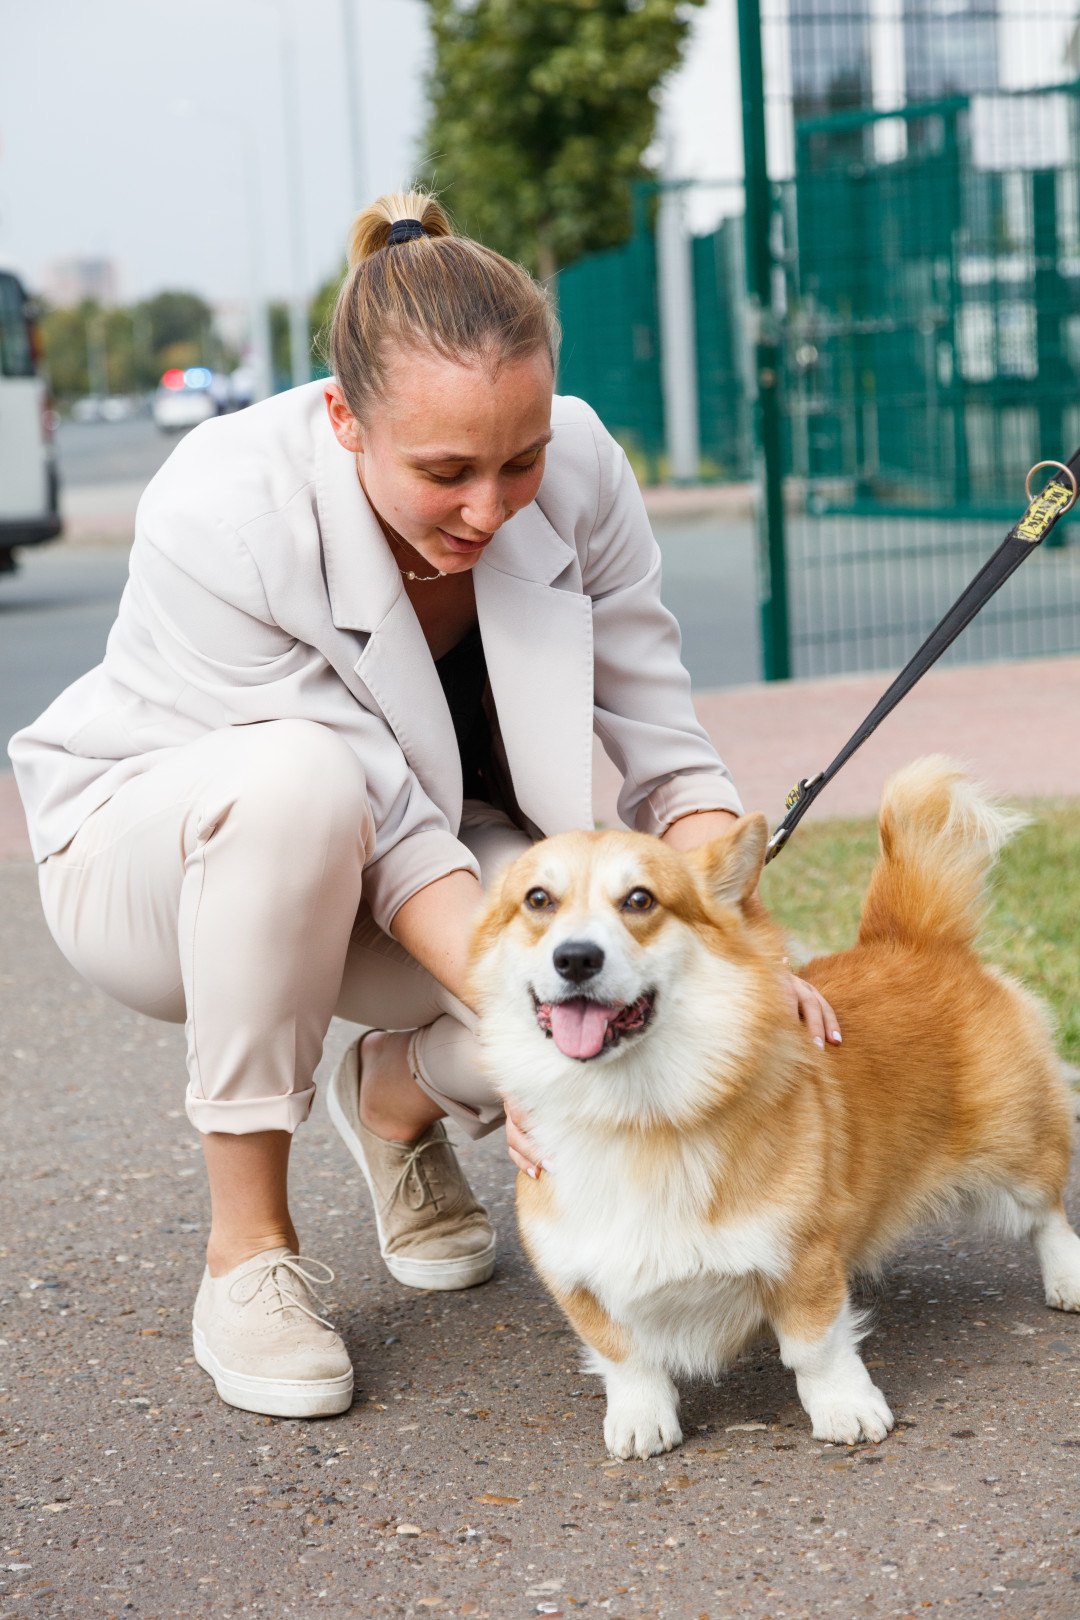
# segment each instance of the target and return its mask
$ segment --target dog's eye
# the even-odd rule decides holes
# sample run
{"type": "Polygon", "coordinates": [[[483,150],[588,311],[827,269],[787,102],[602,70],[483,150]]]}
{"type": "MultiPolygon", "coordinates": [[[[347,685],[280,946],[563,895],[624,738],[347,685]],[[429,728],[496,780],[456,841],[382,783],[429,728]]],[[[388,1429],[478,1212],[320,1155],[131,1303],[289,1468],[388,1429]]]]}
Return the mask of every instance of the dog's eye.
{"type": "Polygon", "coordinates": [[[636,888],[627,895],[622,903],[623,909],[640,913],[649,911],[655,907],[656,903],[654,896],[648,891],[642,888],[636,888]]]}
{"type": "Polygon", "coordinates": [[[552,899],[548,892],[541,888],[534,888],[528,892],[525,898],[525,904],[530,910],[537,911],[547,909],[553,904],[552,899]]]}

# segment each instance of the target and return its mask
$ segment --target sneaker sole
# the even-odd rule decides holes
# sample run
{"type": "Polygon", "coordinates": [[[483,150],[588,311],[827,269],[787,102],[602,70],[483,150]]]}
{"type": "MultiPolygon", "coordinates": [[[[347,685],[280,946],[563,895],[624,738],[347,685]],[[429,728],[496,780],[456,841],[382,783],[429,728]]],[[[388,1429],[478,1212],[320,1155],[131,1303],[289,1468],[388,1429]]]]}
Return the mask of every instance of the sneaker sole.
{"type": "Polygon", "coordinates": [[[426,1261],[387,1253],[376,1193],[366,1162],[358,1129],[358,1086],[346,1071],[359,1063],[351,1048],[333,1074],[327,1092],[327,1109],[332,1122],[362,1172],[372,1199],[382,1259],[392,1277],[401,1284],[419,1290],[455,1291],[479,1285],[490,1279],[495,1267],[496,1243],[494,1235],[484,1250],[469,1256],[426,1261]]]}
{"type": "Polygon", "coordinates": [[[348,1410],[353,1400],[354,1376],[352,1371],[337,1378],[324,1380],[293,1380],[273,1379],[238,1373],[225,1368],[208,1347],[202,1330],[193,1327],[193,1350],[196,1361],[213,1378],[219,1398],[231,1406],[261,1414],[280,1417],[307,1418],[336,1415],[348,1410]]]}

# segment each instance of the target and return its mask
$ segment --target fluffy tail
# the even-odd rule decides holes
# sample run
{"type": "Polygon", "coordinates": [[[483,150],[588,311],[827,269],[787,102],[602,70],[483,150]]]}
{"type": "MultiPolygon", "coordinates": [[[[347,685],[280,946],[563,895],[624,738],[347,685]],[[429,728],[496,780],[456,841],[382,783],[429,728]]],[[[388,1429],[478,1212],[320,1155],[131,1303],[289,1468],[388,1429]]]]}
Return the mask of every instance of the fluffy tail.
{"type": "Polygon", "coordinates": [[[912,763],[886,781],[879,817],[881,852],[864,904],[859,932],[860,943],[901,939],[907,942],[934,941],[956,945],[972,944],[984,914],[984,877],[1002,846],[1030,818],[999,806],[943,756],[930,756],[912,763]]]}

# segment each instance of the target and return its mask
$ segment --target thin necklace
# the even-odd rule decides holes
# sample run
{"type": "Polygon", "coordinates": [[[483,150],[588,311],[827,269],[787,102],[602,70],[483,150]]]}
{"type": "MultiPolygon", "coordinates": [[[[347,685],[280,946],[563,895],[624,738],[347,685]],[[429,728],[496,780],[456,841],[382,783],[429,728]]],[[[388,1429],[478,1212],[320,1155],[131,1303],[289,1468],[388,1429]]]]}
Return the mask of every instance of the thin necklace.
{"type": "MultiPolygon", "coordinates": [[[[404,579],[417,582],[429,582],[446,577],[442,571],[430,576],[421,576],[411,569],[403,569],[399,568],[399,572],[404,579]]],[[[405,543],[392,533],[386,525],[384,532],[392,546],[397,546],[405,543]]]]}
{"type": "Polygon", "coordinates": [[[398,569],[404,579],[419,582],[429,582],[446,577],[443,572],[439,572],[431,576],[420,576],[411,570],[404,570],[398,569]]]}

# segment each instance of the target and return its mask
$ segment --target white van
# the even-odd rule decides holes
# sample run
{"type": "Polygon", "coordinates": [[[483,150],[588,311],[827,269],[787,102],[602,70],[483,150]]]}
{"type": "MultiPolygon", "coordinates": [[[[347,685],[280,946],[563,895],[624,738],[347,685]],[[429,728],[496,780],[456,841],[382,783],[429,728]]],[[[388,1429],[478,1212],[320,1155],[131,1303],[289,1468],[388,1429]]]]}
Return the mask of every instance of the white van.
{"type": "Polygon", "coordinates": [[[39,370],[37,341],[29,298],[17,276],[0,265],[0,574],[15,568],[14,549],[53,538],[62,531],[58,507],[58,482],[53,435],[53,409],[46,382],[39,370]]]}

